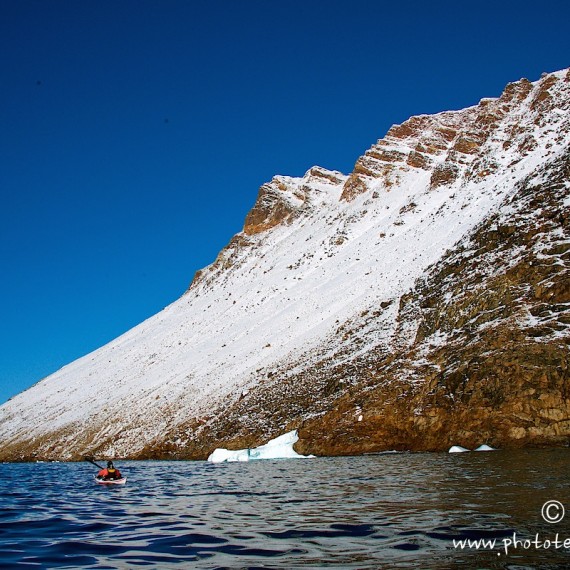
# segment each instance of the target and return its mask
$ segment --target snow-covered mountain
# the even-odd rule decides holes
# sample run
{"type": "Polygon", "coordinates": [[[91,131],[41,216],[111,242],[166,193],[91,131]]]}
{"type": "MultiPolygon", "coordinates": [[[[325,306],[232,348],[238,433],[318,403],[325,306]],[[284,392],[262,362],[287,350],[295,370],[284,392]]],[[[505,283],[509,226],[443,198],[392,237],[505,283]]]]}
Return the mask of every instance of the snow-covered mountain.
{"type": "Polygon", "coordinates": [[[74,459],[87,453],[128,457],[204,457],[216,447],[251,447],[287,431],[299,428],[299,449],[306,453],[354,453],[392,448],[440,449],[452,442],[468,446],[487,441],[498,446],[565,442],[570,435],[568,338],[570,325],[569,247],[570,175],[570,70],[562,70],[532,83],[524,79],[508,85],[501,96],[464,110],[414,117],[393,128],[360,158],[348,176],[313,166],[302,178],[278,176],[263,186],[243,228],[210,266],[197,273],[188,291],[172,305],[107,345],[61,369],[0,407],[0,459],[74,459]]]}

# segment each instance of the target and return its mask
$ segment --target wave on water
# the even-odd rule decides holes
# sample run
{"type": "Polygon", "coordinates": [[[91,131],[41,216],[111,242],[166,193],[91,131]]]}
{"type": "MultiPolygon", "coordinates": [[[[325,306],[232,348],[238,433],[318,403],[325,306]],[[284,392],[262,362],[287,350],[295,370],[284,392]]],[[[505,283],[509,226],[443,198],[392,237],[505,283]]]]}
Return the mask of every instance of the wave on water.
{"type": "Polygon", "coordinates": [[[570,509],[570,493],[565,482],[570,463],[569,450],[536,450],[485,454],[394,454],[347,458],[319,458],[309,461],[271,461],[214,465],[204,462],[118,462],[122,472],[128,476],[127,486],[102,487],[93,483],[93,467],[87,464],[0,464],[0,567],[83,568],[190,568],[420,568],[448,569],[456,566],[498,568],[526,565],[554,568],[567,561],[568,549],[520,547],[507,553],[500,548],[513,536],[554,535],[570,538],[570,527],[566,519],[554,528],[539,515],[542,503],[555,498],[570,509]]]}

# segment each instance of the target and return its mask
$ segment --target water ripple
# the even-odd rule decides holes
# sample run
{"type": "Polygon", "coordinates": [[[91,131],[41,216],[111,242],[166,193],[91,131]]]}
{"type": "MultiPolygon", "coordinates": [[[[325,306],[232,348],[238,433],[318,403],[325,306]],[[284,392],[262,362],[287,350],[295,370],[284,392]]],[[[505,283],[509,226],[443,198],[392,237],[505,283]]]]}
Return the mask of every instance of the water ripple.
{"type": "Polygon", "coordinates": [[[454,549],[454,541],[503,541],[511,537],[558,532],[563,538],[570,538],[569,521],[564,521],[554,530],[540,518],[540,507],[546,500],[557,499],[570,508],[566,477],[570,464],[568,450],[538,451],[451,456],[444,454],[399,454],[303,461],[274,461],[213,466],[202,462],[121,462],[120,467],[130,477],[126,486],[106,488],[94,485],[92,468],[85,464],[0,465],[0,567],[80,568],[173,568],[188,567],[204,569],[273,568],[347,568],[369,569],[402,568],[548,568],[565,567],[568,551],[522,549],[503,557],[498,550],[454,549]]]}

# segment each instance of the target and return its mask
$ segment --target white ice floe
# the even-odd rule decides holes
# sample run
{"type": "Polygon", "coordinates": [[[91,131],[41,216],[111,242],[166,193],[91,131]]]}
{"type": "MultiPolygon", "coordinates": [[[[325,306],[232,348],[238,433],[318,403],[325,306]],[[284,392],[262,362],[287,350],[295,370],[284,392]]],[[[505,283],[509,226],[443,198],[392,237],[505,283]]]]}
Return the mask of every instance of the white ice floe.
{"type": "MultiPolygon", "coordinates": [[[[470,451],[470,450],[463,447],[454,445],[449,449],[449,453],[461,453],[470,451]]],[[[481,452],[486,451],[495,451],[496,449],[486,444],[481,445],[472,451],[477,451],[481,452]]]]}
{"type": "Polygon", "coordinates": [[[496,449],[486,444],[482,444],[484,445],[481,445],[473,451],[495,451],[496,449]]]}
{"type": "Polygon", "coordinates": [[[470,450],[463,447],[454,445],[449,449],[449,453],[461,453],[470,451],[470,450]]]}
{"type": "Polygon", "coordinates": [[[217,449],[208,457],[208,461],[213,463],[232,462],[245,462],[254,460],[273,459],[297,459],[313,457],[300,455],[293,449],[293,445],[299,440],[296,429],[278,437],[259,447],[237,450],[230,450],[222,448],[217,449]]]}

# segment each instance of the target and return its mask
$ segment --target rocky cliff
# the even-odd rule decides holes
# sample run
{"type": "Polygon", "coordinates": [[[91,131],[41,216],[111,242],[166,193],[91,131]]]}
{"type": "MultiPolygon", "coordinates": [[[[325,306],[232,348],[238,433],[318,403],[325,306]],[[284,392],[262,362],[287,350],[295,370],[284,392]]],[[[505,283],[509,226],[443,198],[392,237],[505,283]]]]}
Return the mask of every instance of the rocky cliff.
{"type": "Polygon", "coordinates": [[[564,69],[532,83],[524,79],[508,85],[501,96],[465,110],[415,117],[394,127],[359,159],[349,176],[314,166],[301,178],[278,176],[262,187],[241,233],[234,237],[212,265],[197,273],[188,292],[165,310],[101,349],[75,362],[0,407],[0,459],[74,459],[86,453],[140,457],[204,458],[214,447],[250,447],[297,427],[300,453],[345,454],[395,449],[438,450],[457,443],[469,448],[484,442],[501,447],[529,445],[567,445],[570,437],[569,351],[570,327],[570,72],[564,69]]]}

